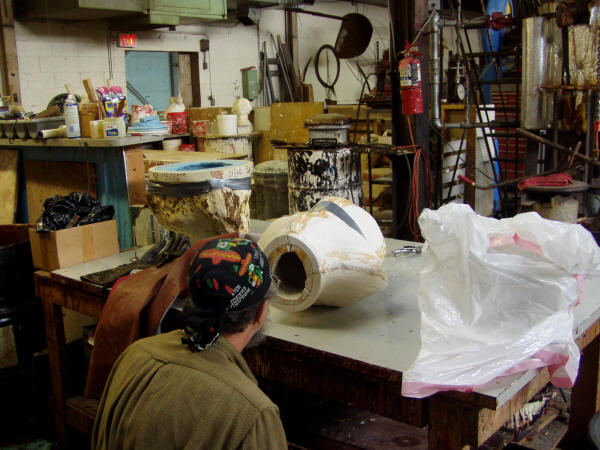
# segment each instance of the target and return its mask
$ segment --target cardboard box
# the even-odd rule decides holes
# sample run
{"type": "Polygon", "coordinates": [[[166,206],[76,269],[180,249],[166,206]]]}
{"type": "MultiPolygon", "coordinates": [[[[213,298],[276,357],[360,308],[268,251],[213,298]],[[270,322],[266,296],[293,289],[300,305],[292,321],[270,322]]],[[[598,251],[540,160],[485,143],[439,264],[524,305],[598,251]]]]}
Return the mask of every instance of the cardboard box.
{"type": "Polygon", "coordinates": [[[37,233],[31,228],[29,232],[33,263],[35,267],[50,271],[119,253],[119,246],[116,220],[112,220],[46,233],[37,233]]]}

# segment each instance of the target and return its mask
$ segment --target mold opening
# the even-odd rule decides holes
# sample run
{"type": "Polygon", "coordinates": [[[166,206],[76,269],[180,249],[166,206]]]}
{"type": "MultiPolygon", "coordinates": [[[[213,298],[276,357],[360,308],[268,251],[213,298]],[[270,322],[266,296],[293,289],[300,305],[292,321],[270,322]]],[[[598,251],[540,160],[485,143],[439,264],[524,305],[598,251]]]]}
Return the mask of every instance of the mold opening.
{"type": "Polygon", "coordinates": [[[278,288],[278,294],[282,297],[290,298],[291,297],[300,297],[305,287],[307,276],[301,259],[294,252],[288,252],[281,255],[281,256],[275,264],[274,273],[281,281],[281,282],[278,288]]]}
{"type": "Polygon", "coordinates": [[[229,165],[224,161],[204,161],[206,162],[185,163],[169,168],[165,168],[165,171],[180,172],[202,170],[227,167],[229,165]]]}

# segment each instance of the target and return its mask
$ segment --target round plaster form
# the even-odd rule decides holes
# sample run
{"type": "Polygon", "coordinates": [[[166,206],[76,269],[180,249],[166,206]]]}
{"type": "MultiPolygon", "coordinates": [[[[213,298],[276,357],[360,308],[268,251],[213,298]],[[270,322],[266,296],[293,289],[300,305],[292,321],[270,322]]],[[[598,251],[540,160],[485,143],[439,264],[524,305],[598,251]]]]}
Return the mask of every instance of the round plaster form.
{"type": "Polygon", "coordinates": [[[249,182],[253,166],[250,161],[224,160],[214,160],[190,163],[172,164],[153,167],[148,172],[149,183],[153,183],[158,189],[149,190],[146,201],[159,222],[167,229],[181,233],[190,238],[191,243],[206,237],[237,231],[248,232],[250,219],[249,202],[251,192],[249,182]],[[243,189],[247,180],[248,186],[243,189]]]}
{"type": "Polygon", "coordinates": [[[274,221],[262,234],[259,244],[269,259],[271,270],[281,282],[271,300],[274,306],[287,311],[301,311],[313,305],[344,306],[355,303],[383,289],[387,284],[387,278],[382,264],[386,252],[385,241],[375,220],[364,210],[343,198],[329,197],[322,200],[317,207],[322,206],[324,201],[331,203],[339,208],[313,210],[283,217],[274,221]],[[336,215],[336,210],[342,209],[344,213],[336,215]]]}

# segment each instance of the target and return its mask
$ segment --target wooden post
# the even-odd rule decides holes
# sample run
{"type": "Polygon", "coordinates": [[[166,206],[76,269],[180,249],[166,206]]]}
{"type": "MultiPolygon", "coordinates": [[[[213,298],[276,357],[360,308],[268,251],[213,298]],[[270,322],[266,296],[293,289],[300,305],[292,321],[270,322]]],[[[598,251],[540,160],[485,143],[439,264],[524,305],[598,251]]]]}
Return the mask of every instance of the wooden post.
{"type": "Polygon", "coordinates": [[[190,54],[191,83],[192,93],[192,102],[193,106],[201,107],[201,100],[200,77],[200,57],[198,52],[190,54]]]}
{"type": "MultiPolygon", "coordinates": [[[[472,180],[476,180],[476,153],[477,145],[476,128],[469,128],[466,133],[467,138],[466,155],[466,159],[468,163],[465,172],[466,176],[472,180]]],[[[464,184],[464,202],[470,205],[475,210],[475,188],[469,184],[464,184]]],[[[469,114],[471,123],[476,123],[476,106],[473,105],[469,114]]]]}
{"type": "Polygon", "coordinates": [[[19,74],[14,24],[14,20],[12,0],[1,0],[0,7],[1,25],[1,58],[2,78],[3,92],[10,95],[10,100],[12,104],[21,104],[21,96],[19,74]]]}
{"type": "Polygon", "coordinates": [[[477,442],[478,418],[478,410],[459,401],[454,401],[440,398],[436,396],[429,401],[429,449],[444,450],[465,450],[472,447],[466,442],[477,442]]]}
{"type": "Polygon", "coordinates": [[[294,71],[300,76],[299,61],[298,38],[298,28],[297,13],[295,12],[285,11],[285,23],[286,43],[290,50],[292,58],[292,63],[294,71]]]}
{"type": "Polygon", "coordinates": [[[577,444],[585,441],[588,424],[592,416],[600,410],[600,388],[599,384],[600,354],[600,337],[597,337],[583,349],[580,361],[580,366],[577,380],[575,385],[572,390],[568,432],[567,436],[561,441],[560,446],[566,448],[576,448],[577,444]]]}
{"type": "Polygon", "coordinates": [[[42,282],[39,285],[39,294],[42,300],[44,312],[46,341],[48,349],[52,393],[51,400],[52,409],[55,422],[56,436],[59,443],[64,444],[66,440],[65,411],[65,403],[67,383],[66,344],[62,311],[62,307],[52,302],[53,294],[53,288],[46,283],[42,282]]]}

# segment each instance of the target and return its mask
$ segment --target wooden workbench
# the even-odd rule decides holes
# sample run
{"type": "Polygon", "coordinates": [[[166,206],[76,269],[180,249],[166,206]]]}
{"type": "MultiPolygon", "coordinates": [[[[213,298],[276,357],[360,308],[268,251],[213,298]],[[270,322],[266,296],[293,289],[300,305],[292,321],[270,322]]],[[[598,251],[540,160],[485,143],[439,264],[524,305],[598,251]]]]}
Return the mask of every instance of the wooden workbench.
{"type": "MultiPolygon", "coordinates": [[[[412,399],[401,396],[402,372],[408,368],[417,355],[420,345],[420,326],[417,302],[418,274],[424,265],[421,256],[391,256],[390,251],[407,243],[402,241],[387,240],[388,254],[384,260],[390,283],[386,289],[357,304],[342,308],[313,307],[302,312],[292,313],[272,308],[265,344],[244,354],[255,374],[266,379],[358,407],[417,426],[429,425],[429,447],[454,449],[481,445],[550,380],[547,369],[534,370],[518,375],[498,379],[471,393],[443,393],[424,399],[412,399]]],[[[36,289],[44,304],[47,337],[51,368],[53,407],[59,439],[64,441],[66,424],[86,433],[90,432],[95,412],[95,402],[83,397],[72,397],[66,378],[65,347],[61,305],[98,318],[107,295],[100,287],[78,280],[83,274],[112,267],[127,261],[132,256],[130,252],[48,273],[39,271],[35,275],[36,289]]],[[[582,302],[575,310],[575,335],[583,352],[578,380],[572,394],[570,428],[571,438],[575,439],[585,435],[587,423],[592,414],[600,409],[598,376],[600,320],[600,299],[596,294],[600,286],[600,278],[590,279],[582,302]]],[[[257,228],[253,221],[253,231],[261,231],[264,225],[257,228]]]]}
{"type": "Polygon", "coordinates": [[[19,178],[23,180],[19,201],[23,211],[18,221],[32,223],[39,217],[43,201],[46,197],[58,194],[65,195],[73,191],[91,192],[103,205],[114,205],[120,246],[123,249],[133,246],[131,218],[129,204],[144,203],[145,197],[145,188],[142,145],[162,141],[164,136],[129,136],[119,138],[103,139],[80,138],[76,139],[51,139],[43,141],[30,139],[0,139],[0,149],[18,149],[22,163],[19,178]]]}

